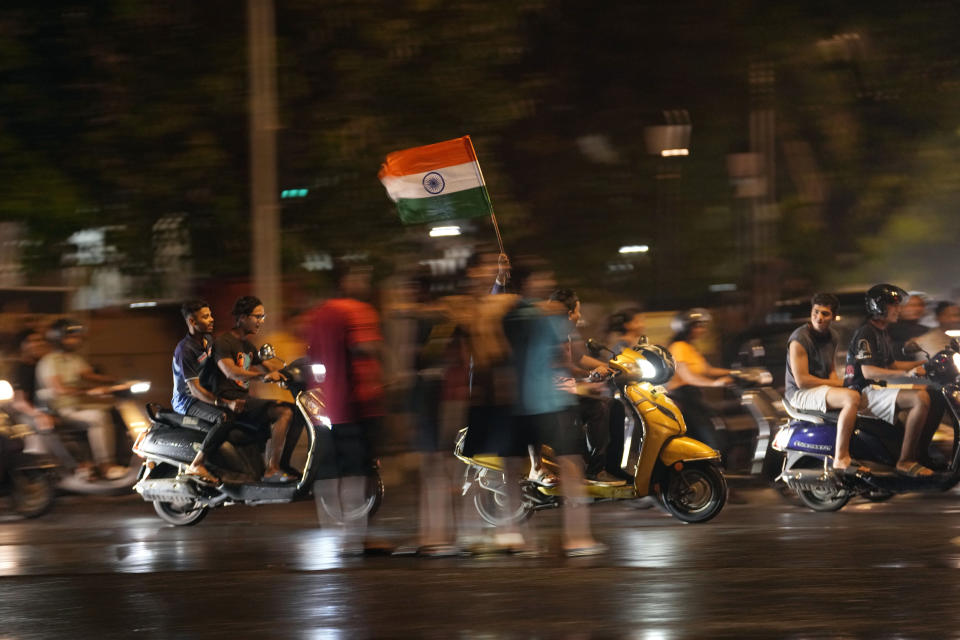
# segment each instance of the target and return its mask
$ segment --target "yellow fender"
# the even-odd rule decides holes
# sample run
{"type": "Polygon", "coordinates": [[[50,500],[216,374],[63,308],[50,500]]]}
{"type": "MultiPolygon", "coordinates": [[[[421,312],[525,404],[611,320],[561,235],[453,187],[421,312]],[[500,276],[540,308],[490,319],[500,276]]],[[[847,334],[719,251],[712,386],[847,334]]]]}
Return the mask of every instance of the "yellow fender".
{"type": "Polygon", "coordinates": [[[720,459],[720,453],[702,442],[692,438],[684,436],[680,436],[669,440],[662,449],[660,453],[660,459],[666,467],[680,461],[685,461],[720,459]]]}

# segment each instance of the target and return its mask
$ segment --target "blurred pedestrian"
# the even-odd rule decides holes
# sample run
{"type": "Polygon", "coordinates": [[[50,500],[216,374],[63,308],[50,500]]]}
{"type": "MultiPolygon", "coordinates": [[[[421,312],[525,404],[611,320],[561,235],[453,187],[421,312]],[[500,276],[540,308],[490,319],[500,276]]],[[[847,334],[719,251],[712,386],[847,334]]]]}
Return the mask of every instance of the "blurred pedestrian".
{"type": "MultiPolygon", "coordinates": [[[[499,454],[506,459],[507,513],[512,513],[520,504],[520,475],[528,445],[540,446],[546,444],[552,447],[557,457],[565,503],[562,513],[563,527],[561,546],[566,555],[590,555],[605,552],[605,546],[597,542],[591,534],[584,481],[582,449],[582,433],[574,422],[575,397],[559,388],[555,379],[565,371],[564,347],[572,330],[564,304],[546,299],[555,286],[554,275],[542,260],[532,258],[513,266],[512,277],[522,299],[504,316],[503,325],[516,375],[516,393],[512,422],[498,427],[499,454]]],[[[507,543],[528,551],[530,545],[512,525],[506,534],[514,536],[507,543]]]]}
{"type": "Polygon", "coordinates": [[[326,371],[322,386],[331,429],[320,434],[329,441],[319,448],[321,458],[314,488],[318,503],[318,515],[322,524],[329,523],[330,516],[322,505],[340,509],[333,519],[344,523],[345,553],[378,553],[390,550],[384,542],[368,539],[366,514],[352,519],[345,514],[363,513],[367,476],[374,463],[376,446],[384,413],[384,389],[382,377],[382,338],[378,312],[367,302],[371,294],[372,269],[366,265],[337,262],[333,273],[337,294],[310,312],[307,323],[308,353],[312,363],[322,363],[326,371]]]}

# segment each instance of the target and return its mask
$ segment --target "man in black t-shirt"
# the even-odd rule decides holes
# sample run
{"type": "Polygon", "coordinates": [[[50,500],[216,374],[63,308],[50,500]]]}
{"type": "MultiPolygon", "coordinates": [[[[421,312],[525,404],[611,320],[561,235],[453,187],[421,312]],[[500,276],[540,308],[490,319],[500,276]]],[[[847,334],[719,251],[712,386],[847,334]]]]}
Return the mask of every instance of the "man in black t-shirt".
{"type": "Polygon", "coordinates": [[[896,360],[887,327],[898,319],[901,305],[907,298],[906,292],[892,285],[882,284],[871,287],[866,296],[867,321],[854,333],[847,355],[844,385],[860,391],[868,412],[880,419],[893,424],[898,410],[907,410],[904,438],[896,468],[898,472],[914,477],[926,477],[934,473],[919,462],[920,454],[926,450],[920,445],[924,437],[924,427],[930,407],[930,396],[924,389],[902,389],[871,386],[868,380],[889,380],[907,375],[914,376],[923,375],[923,368],[916,363],[896,360]]]}
{"type": "Polygon", "coordinates": [[[269,425],[272,434],[267,454],[267,465],[264,480],[283,482],[294,479],[280,470],[280,460],[288,427],[293,414],[289,406],[279,402],[251,397],[249,393],[249,382],[258,379],[269,382],[281,381],[282,377],[277,371],[280,367],[279,360],[261,361],[258,350],[247,338],[258,333],[266,317],[263,303],[255,296],[243,296],[236,301],[232,311],[235,321],[234,327],[217,337],[214,343],[212,356],[214,365],[208,369],[211,388],[215,396],[223,402],[234,402],[237,421],[265,428],[269,425]]]}

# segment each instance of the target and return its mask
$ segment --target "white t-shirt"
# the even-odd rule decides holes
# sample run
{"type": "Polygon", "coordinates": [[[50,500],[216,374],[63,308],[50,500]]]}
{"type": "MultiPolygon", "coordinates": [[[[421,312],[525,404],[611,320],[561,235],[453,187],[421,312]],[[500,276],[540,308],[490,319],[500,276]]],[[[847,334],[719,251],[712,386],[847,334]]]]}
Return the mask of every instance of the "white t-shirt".
{"type": "Polygon", "coordinates": [[[58,409],[79,404],[82,398],[71,395],[57,395],[52,386],[53,377],[59,378],[61,384],[65,386],[76,387],[82,386],[82,373],[90,369],[89,365],[81,355],[69,352],[51,352],[42,357],[36,366],[37,390],[37,399],[51,408],[58,409]]]}

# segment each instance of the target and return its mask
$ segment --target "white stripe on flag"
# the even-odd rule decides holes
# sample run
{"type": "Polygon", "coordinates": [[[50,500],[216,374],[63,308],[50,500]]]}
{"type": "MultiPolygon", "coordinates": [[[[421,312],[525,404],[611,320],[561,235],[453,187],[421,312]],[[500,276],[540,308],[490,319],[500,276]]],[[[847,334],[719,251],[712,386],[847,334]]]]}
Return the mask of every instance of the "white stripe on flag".
{"type": "Polygon", "coordinates": [[[483,186],[476,161],[461,164],[444,167],[426,172],[401,176],[384,176],[382,182],[392,200],[436,197],[483,186]]]}

